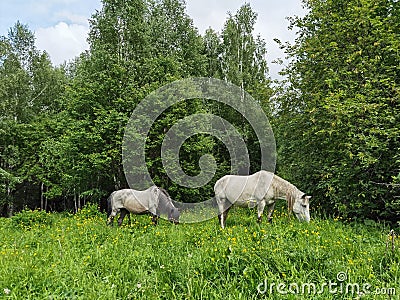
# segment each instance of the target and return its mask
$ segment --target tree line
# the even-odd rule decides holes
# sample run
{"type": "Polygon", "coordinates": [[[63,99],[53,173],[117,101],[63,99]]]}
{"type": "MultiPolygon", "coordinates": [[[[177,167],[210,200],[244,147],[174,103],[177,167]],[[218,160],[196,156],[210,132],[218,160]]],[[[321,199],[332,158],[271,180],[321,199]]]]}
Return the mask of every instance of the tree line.
{"type": "MultiPolygon", "coordinates": [[[[52,66],[48,54],[35,48],[34,35],[27,26],[17,22],[0,41],[0,200],[1,214],[5,216],[26,207],[50,210],[77,210],[87,202],[102,202],[112,190],[127,187],[122,165],[121,148],[125,127],[136,105],[149,94],[165,84],[187,77],[211,77],[231,82],[250,93],[261,105],[273,126],[278,150],[277,173],[314,196],[314,206],[319,206],[326,211],[352,217],[398,220],[400,212],[399,78],[399,4],[393,0],[369,1],[365,0],[337,1],[305,0],[306,16],[291,18],[291,27],[298,31],[294,45],[278,41],[285,51],[289,63],[282,72],[283,80],[271,81],[266,61],[267,51],[265,40],[253,33],[258,14],[246,3],[236,13],[229,13],[220,33],[210,28],[201,36],[186,12],[186,5],[184,0],[103,0],[102,8],[91,16],[88,41],[91,48],[71,62],[58,67],[52,66]]],[[[256,172],[261,166],[258,141],[249,125],[236,111],[217,102],[194,99],[175,105],[153,124],[146,148],[146,162],[154,182],[170,191],[175,200],[187,202],[203,201],[212,196],[212,183],[197,189],[182,188],[169,179],[161,163],[160,148],[166,130],[181,118],[199,112],[215,113],[232,123],[244,137],[251,159],[250,172],[256,172]]],[[[219,164],[214,180],[230,172],[229,152],[217,138],[204,134],[189,138],[180,152],[180,164],[187,175],[196,175],[199,171],[198,161],[203,154],[211,153],[219,164]]]]}

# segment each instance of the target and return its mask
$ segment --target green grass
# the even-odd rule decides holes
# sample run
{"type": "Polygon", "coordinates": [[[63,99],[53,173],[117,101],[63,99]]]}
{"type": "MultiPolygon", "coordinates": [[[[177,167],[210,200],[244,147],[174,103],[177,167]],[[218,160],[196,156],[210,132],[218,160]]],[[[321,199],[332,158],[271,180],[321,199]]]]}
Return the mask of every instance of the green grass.
{"type": "Polygon", "coordinates": [[[152,226],[149,216],[132,216],[132,223],[119,228],[105,226],[106,216],[97,212],[94,207],[88,206],[75,215],[53,214],[25,211],[10,219],[0,218],[0,298],[12,299],[246,299],[356,299],[357,295],[345,291],[347,284],[369,284],[371,293],[364,295],[361,299],[389,299],[388,295],[378,295],[376,291],[388,293],[396,292],[394,299],[400,294],[400,250],[400,238],[395,239],[396,248],[394,253],[386,248],[389,229],[380,225],[351,223],[347,224],[338,219],[315,218],[309,224],[287,219],[282,207],[275,212],[274,224],[256,223],[256,212],[245,209],[232,209],[229,214],[225,231],[220,229],[216,218],[202,223],[174,225],[161,219],[158,226],[152,226]],[[313,295],[301,288],[301,284],[314,284],[317,289],[313,295]],[[338,272],[344,272],[348,278],[341,283],[337,278],[338,272]]]}

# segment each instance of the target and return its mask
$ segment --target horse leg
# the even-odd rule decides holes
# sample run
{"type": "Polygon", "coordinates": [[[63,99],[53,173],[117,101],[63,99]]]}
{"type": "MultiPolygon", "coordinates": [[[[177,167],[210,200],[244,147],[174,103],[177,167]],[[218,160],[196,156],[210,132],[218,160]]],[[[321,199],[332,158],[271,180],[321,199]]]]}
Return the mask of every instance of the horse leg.
{"type": "Polygon", "coordinates": [[[111,225],[111,226],[113,225],[113,221],[114,217],[118,214],[118,209],[113,209],[110,214],[107,221],[107,225],[111,225]]]}
{"type": "Polygon", "coordinates": [[[225,228],[227,216],[229,211],[231,207],[231,205],[228,206],[224,203],[227,203],[226,199],[225,202],[221,204],[219,204],[219,214],[218,216],[221,227],[223,229],[225,228]]]}
{"type": "Polygon", "coordinates": [[[129,213],[126,209],[121,209],[120,212],[120,216],[118,220],[118,226],[121,226],[124,218],[126,214],[130,214],[129,213]]]}
{"type": "Polygon", "coordinates": [[[224,229],[228,211],[230,207],[226,207],[227,200],[225,199],[217,198],[218,208],[219,212],[218,217],[221,228],[224,229]]]}
{"type": "Polygon", "coordinates": [[[222,212],[222,213],[218,215],[219,222],[222,229],[226,228],[225,227],[225,212],[222,212]]]}
{"type": "Polygon", "coordinates": [[[275,203],[276,202],[272,203],[273,204],[269,205],[268,210],[268,222],[271,223],[272,221],[272,215],[274,211],[275,203]]]}
{"type": "Polygon", "coordinates": [[[223,212],[224,212],[222,203],[222,199],[216,196],[216,200],[218,207],[218,218],[220,226],[223,228],[222,217],[223,212]]]}
{"type": "Polygon", "coordinates": [[[131,215],[129,211],[127,210],[126,209],[127,213],[128,220],[130,227],[132,223],[131,222],[131,215]]]}
{"type": "Polygon", "coordinates": [[[258,212],[257,218],[257,222],[261,223],[262,219],[262,215],[266,204],[265,200],[262,200],[258,202],[257,207],[257,214],[258,212]]]}
{"type": "Polygon", "coordinates": [[[230,205],[228,208],[226,208],[222,215],[221,220],[221,224],[224,224],[222,225],[221,225],[224,230],[225,224],[226,226],[226,221],[228,213],[231,207],[230,205]]]}
{"type": "Polygon", "coordinates": [[[158,218],[159,218],[156,214],[152,214],[152,222],[155,227],[158,223],[158,218]]]}

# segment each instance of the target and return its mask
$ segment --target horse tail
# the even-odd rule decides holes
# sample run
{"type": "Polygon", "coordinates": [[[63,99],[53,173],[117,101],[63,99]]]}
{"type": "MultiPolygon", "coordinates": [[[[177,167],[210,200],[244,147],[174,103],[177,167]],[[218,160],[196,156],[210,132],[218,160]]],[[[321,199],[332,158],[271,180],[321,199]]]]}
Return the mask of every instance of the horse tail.
{"type": "Polygon", "coordinates": [[[116,192],[112,192],[114,193],[111,193],[109,197],[107,199],[107,218],[111,215],[112,209],[112,202],[113,194],[116,192]]]}

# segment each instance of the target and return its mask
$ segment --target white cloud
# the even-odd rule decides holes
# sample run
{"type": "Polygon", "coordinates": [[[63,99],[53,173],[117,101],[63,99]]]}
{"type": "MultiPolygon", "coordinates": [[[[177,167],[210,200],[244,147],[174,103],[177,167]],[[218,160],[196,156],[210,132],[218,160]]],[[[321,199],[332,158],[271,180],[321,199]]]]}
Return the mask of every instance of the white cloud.
{"type": "Polygon", "coordinates": [[[87,26],[88,24],[88,17],[86,16],[81,15],[77,14],[74,14],[69,11],[65,10],[58,12],[55,13],[55,18],[57,18],[59,20],[63,20],[68,21],[74,24],[78,24],[87,26]]]}
{"type": "Polygon", "coordinates": [[[187,11],[189,15],[194,21],[194,25],[198,28],[200,33],[204,34],[205,30],[210,27],[216,31],[221,31],[224,24],[228,15],[228,11],[234,13],[243,4],[243,0],[221,0],[217,1],[213,0],[205,0],[201,1],[193,0],[187,0],[187,11]]]}
{"type": "Polygon", "coordinates": [[[58,65],[62,63],[66,60],[70,60],[77,56],[89,48],[86,38],[89,30],[88,25],[74,24],[69,25],[63,22],[60,22],[53,27],[41,28],[37,29],[35,34],[36,36],[36,45],[38,49],[46,51],[49,55],[53,64],[58,65]]]}
{"type": "MultiPolygon", "coordinates": [[[[14,9],[28,13],[31,18],[35,17],[33,21],[21,19],[25,23],[34,24],[37,47],[49,53],[53,64],[57,65],[67,60],[72,59],[89,48],[86,40],[89,29],[88,19],[93,12],[101,6],[100,0],[95,0],[80,2],[76,0],[54,0],[50,2],[43,0],[28,0],[37,5],[41,4],[42,8],[23,9],[19,7],[14,9]],[[60,4],[59,8],[54,4],[60,4]]],[[[259,14],[255,28],[255,33],[260,35],[265,39],[267,46],[267,57],[272,77],[276,78],[281,67],[271,63],[275,59],[280,58],[284,59],[285,54],[272,39],[278,38],[284,41],[293,41],[295,34],[287,29],[289,23],[285,18],[289,16],[304,14],[300,0],[267,1],[263,0],[205,0],[201,1],[195,0],[187,0],[187,11],[201,35],[209,27],[220,32],[226,20],[228,11],[235,13],[243,3],[249,2],[254,10],[259,14]]],[[[0,17],[0,25],[3,23],[0,17]]]]}

